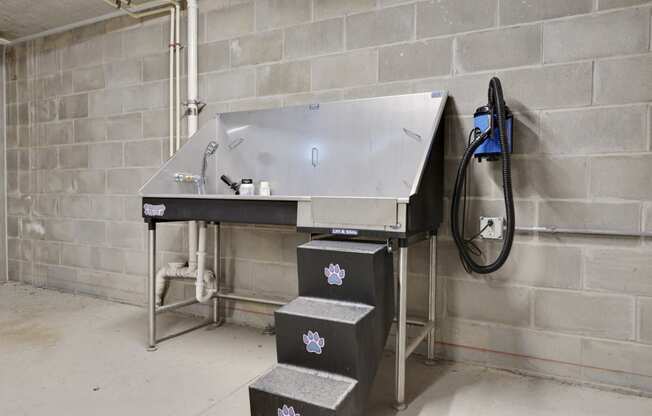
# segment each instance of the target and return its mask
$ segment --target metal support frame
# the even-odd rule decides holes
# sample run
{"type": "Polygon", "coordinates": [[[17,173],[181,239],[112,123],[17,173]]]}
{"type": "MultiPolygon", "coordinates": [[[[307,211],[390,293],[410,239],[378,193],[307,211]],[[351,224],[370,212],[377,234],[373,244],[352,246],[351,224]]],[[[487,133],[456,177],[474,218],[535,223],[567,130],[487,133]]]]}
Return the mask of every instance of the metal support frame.
{"type": "Polygon", "coordinates": [[[429,253],[428,262],[429,266],[428,273],[429,286],[428,297],[428,303],[429,307],[428,312],[428,320],[432,327],[428,333],[427,340],[427,356],[426,365],[434,365],[435,361],[436,331],[436,305],[437,283],[437,234],[431,234],[429,241],[429,253]]]}
{"type": "Polygon", "coordinates": [[[148,222],[148,282],[147,286],[148,300],[148,351],[154,351],[157,349],[156,334],[156,222],[148,222]]]}
{"type": "MultiPolygon", "coordinates": [[[[429,236],[429,262],[428,279],[429,283],[428,300],[428,317],[426,321],[408,319],[407,314],[408,246],[411,243],[407,240],[399,240],[399,270],[397,282],[396,311],[397,316],[396,323],[395,390],[395,402],[394,407],[398,410],[405,410],[407,406],[405,399],[406,377],[406,368],[407,360],[414,352],[425,338],[427,342],[427,357],[426,364],[433,365],[435,358],[436,330],[436,269],[437,265],[436,250],[437,246],[436,233],[429,236]],[[422,327],[417,336],[408,341],[407,334],[407,329],[409,325],[422,327]]],[[[214,266],[217,282],[217,292],[212,301],[212,311],[210,319],[189,329],[157,339],[156,332],[156,315],[197,303],[196,299],[190,299],[157,308],[155,303],[156,249],[156,222],[149,222],[148,251],[148,314],[149,322],[148,351],[154,351],[158,348],[156,343],[212,324],[217,326],[223,321],[219,316],[219,299],[254,303],[275,306],[284,306],[285,302],[275,300],[256,298],[221,292],[219,286],[221,270],[220,225],[216,223],[215,238],[214,266]]]]}
{"type": "Polygon", "coordinates": [[[394,407],[398,410],[403,410],[407,408],[405,401],[405,375],[407,355],[406,354],[407,344],[407,292],[408,250],[407,243],[401,240],[399,250],[399,265],[397,303],[397,312],[398,318],[396,335],[395,376],[395,403],[394,407]]]}
{"type": "MultiPolygon", "coordinates": [[[[208,320],[176,333],[166,335],[157,339],[156,315],[168,312],[184,307],[198,303],[195,298],[187,299],[171,304],[158,307],[156,305],[156,222],[152,221],[148,223],[148,275],[147,288],[148,332],[147,351],[156,351],[158,348],[158,343],[190,332],[204,327],[210,325],[218,325],[219,321],[218,316],[218,307],[217,298],[213,297],[212,301],[211,316],[208,320]]],[[[219,255],[219,247],[216,247],[216,251],[219,255]]],[[[219,275],[215,278],[219,279],[219,275]]]]}
{"type": "Polygon", "coordinates": [[[398,291],[396,301],[397,317],[395,371],[395,399],[394,408],[400,411],[408,408],[405,399],[406,377],[406,366],[408,357],[416,350],[423,340],[427,338],[427,357],[426,364],[431,365],[435,362],[436,319],[436,234],[431,234],[429,240],[429,264],[428,277],[429,281],[428,304],[428,320],[424,323],[416,323],[422,327],[416,337],[408,342],[407,335],[408,324],[416,324],[407,320],[407,306],[408,240],[399,240],[399,269],[397,287],[398,291]]]}
{"type": "MultiPolygon", "coordinates": [[[[156,307],[156,221],[148,222],[148,279],[147,286],[148,334],[147,351],[156,351],[158,343],[210,325],[217,327],[225,321],[219,315],[219,303],[220,299],[260,304],[280,307],[287,303],[276,300],[244,296],[220,291],[221,273],[221,230],[220,223],[215,223],[214,263],[213,267],[216,275],[216,286],[217,292],[211,300],[211,315],[208,320],[189,328],[176,333],[157,338],[156,315],[169,312],[198,303],[195,298],[187,299],[172,304],[156,307]]],[[[414,321],[417,325],[419,321],[414,321]]]]}

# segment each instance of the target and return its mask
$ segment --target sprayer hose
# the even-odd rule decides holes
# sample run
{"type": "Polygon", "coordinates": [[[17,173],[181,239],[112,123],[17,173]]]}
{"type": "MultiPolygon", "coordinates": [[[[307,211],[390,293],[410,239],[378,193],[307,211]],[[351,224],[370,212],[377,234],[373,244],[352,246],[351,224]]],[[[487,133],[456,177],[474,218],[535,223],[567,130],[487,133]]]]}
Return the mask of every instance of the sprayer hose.
{"type": "Polygon", "coordinates": [[[459,166],[452,196],[451,213],[451,230],[462,261],[467,269],[479,274],[486,274],[494,272],[504,265],[509,255],[513,243],[515,224],[515,217],[511,175],[511,162],[506,135],[506,108],[503,96],[500,80],[494,76],[489,83],[489,106],[492,110],[490,115],[492,122],[495,114],[501,147],[502,175],[503,188],[506,216],[506,230],[501,251],[496,260],[487,265],[477,263],[471,256],[465,243],[465,239],[460,230],[459,217],[460,200],[462,195],[468,166],[473,157],[475,151],[488,137],[491,131],[482,135],[471,143],[465,151],[459,166]]]}

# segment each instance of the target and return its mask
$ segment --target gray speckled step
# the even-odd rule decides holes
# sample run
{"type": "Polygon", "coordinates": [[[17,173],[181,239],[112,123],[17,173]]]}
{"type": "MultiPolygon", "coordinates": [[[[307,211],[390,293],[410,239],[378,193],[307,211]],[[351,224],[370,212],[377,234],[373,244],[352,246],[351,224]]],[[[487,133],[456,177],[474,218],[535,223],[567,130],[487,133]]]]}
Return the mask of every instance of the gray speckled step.
{"type": "Polygon", "coordinates": [[[259,416],[276,415],[285,406],[289,412],[290,407],[295,413],[303,416],[326,415],[348,416],[357,414],[355,390],[358,384],[356,380],[323,372],[287,365],[279,364],[249,387],[251,410],[251,416],[259,416]]]}
{"type": "Polygon", "coordinates": [[[364,304],[338,301],[309,297],[299,297],[276,311],[277,314],[295,315],[299,315],[307,317],[352,324],[356,323],[372,311],[375,307],[364,304]]]}
{"type": "Polygon", "coordinates": [[[329,240],[313,240],[301,245],[297,248],[303,249],[330,250],[340,252],[344,252],[361,253],[372,254],[386,249],[386,244],[372,243],[353,241],[329,240]]]}
{"type": "Polygon", "coordinates": [[[383,330],[375,319],[376,312],[374,307],[362,304],[304,297],[299,297],[275,312],[277,353],[277,359],[279,363],[335,374],[355,379],[366,388],[374,377],[380,347],[378,335],[383,330]]]}

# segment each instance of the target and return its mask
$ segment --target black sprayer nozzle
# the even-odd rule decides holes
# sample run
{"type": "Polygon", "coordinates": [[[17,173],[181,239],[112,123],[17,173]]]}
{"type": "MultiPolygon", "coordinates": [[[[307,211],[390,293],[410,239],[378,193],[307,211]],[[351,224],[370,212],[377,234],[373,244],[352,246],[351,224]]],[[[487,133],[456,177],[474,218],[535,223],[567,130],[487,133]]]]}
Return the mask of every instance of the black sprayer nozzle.
{"type": "Polygon", "coordinates": [[[233,182],[227,175],[223,175],[219,178],[234,191],[236,195],[239,195],[239,192],[240,184],[236,182],[233,182]]]}

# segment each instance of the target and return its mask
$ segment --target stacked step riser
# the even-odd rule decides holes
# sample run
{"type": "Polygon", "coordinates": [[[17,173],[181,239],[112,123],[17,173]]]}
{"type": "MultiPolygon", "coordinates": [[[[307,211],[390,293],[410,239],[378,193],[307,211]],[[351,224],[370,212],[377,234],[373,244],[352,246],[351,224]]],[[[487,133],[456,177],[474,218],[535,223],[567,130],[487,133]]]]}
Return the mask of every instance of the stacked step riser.
{"type": "Polygon", "coordinates": [[[376,311],[375,320],[384,330],[375,332],[383,345],[388,335],[394,315],[393,259],[384,245],[346,242],[346,251],[336,250],[343,242],[315,241],[298,247],[299,292],[299,296],[316,297],[364,304],[374,306],[376,311]],[[338,278],[343,274],[343,279],[338,278]]]}
{"type": "Polygon", "coordinates": [[[250,387],[252,416],[275,414],[279,416],[312,415],[361,415],[378,366],[393,318],[393,260],[384,245],[341,241],[313,241],[298,247],[299,297],[275,313],[278,367],[250,387]],[[314,371],[315,381],[296,386],[297,392],[283,392],[271,385],[273,377],[278,377],[279,366],[285,369],[307,369],[314,371]],[[325,383],[324,378],[344,383],[341,387],[349,386],[347,394],[325,400],[312,386],[325,383]],[[320,403],[319,410],[315,409],[314,403],[320,403]]]}

